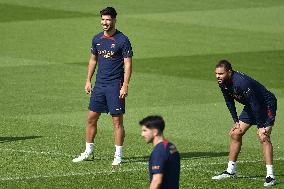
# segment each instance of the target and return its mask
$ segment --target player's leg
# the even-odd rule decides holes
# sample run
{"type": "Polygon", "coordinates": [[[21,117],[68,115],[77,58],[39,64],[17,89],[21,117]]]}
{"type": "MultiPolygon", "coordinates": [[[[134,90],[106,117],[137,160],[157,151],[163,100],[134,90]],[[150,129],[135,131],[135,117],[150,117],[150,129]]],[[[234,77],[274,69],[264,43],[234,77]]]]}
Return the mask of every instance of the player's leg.
{"type": "Polygon", "coordinates": [[[95,87],[92,94],[91,94],[89,106],[89,111],[87,116],[86,133],[86,147],[84,152],[76,158],[73,159],[73,162],[79,162],[90,158],[91,157],[93,158],[94,139],[96,135],[97,131],[97,123],[99,118],[101,114],[100,112],[108,112],[108,110],[106,104],[106,99],[104,93],[104,88],[100,86],[95,86],[95,87]]]}
{"type": "Polygon", "coordinates": [[[97,133],[97,123],[101,113],[89,111],[87,118],[86,133],[86,150],[84,150],[88,153],[92,153],[93,151],[93,147],[94,139],[97,133]]]}
{"type": "Polygon", "coordinates": [[[228,178],[232,178],[236,177],[236,165],[237,159],[241,149],[242,143],[242,137],[250,127],[251,125],[242,121],[239,121],[239,124],[234,125],[232,129],[231,129],[229,133],[230,137],[230,145],[229,160],[228,165],[226,170],[220,174],[212,177],[212,179],[217,180],[228,178]]]}
{"type": "Polygon", "coordinates": [[[276,106],[277,108],[276,104],[275,106],[270,108],[267,112],[267,116],[266,120],[268,121],[270,126],[263,128],[258,128],[257,133],[257,135],[262,145],[264,158],[266,165],[267,172],[265,181],[264,186],[270,186],[275,185],[276,181],[273,170],[273,147],[270,136],[272,131],[272,129],[276,115],[276,106]]]}
{"type": "Polygon", "coordinates": [[[86,131],[86,146],[85,151],[78,156],[78,157],[73,159],[72,161],[74,162],[78,162],[89,159],[90,158],[94,158],[93,152],[94,144],[94,139],[96,135],[97,131],[97,122],[100,116],[100,113],[89,111],[88,114],[87,118],[86,131]]]}
{"type": "Polygon", "coordinates": [[[125,134],[124,128],[123,125],[123,115],[125,112],[125,99],[121,99],[119,98],[120,90],[120,83],[118,83],[112,85],[108,87],[106,95],[107,103],[108,108],[110,113],[112,116],[112,120],[114,128],[115,146],[115,152],[114,159],[112,165],[117,165],[121,163],[122,161],[122,151],[125,134]]]}
{"type": "Polygon", "coordinates": [[[231,161],[236,162],[239,154],[241,150],[242,142],[242,137],[250,127],[251,125],[242,121],[239,121],[239,124],[234,126],[233,130],[232,128],[229,134],[230,136],[230,146],[229,161],[231,161]]]}
{"type": "Polygon", "coordinates": [[[120,146],[122,146],[124,141],[125,133],[125,131],[123,125],[123,114],[119,114],[121,115],[112,115],[112,120],[114,128],[115,144],[115,145],[120,146]]]}
{"type": "Polygon", "coordinates": [[[112,115],[112,119],[114,128],[115,144],[115,151],[113,165],[117,165],[121,163],[122,159],[122,151],[125,134],[125,131],[123,125],[123,114],[119,114],[121,115],[112,115]]]}
{"type": "Polygon", "coordinates": [[[217,180],[228,178],[231,178],[236,176],[236,171],[237,159],[241,149],[242,143],[242,137],[251,126],[251,125],[255,124],[255,119],[251,110],[249,107],[245,106],[239,117],[239,124],[235,124],[232,128],[229,133],[230,137],[230,147],[229,160],[227,168],[224,172],[220,174],[213,177],[211,178],[217,180]]]}
{"type": "Polygon", "coordinates": [[[262,144],[264,159],[266,163],[267,173],[266,177],[266,181],[264,184],[264,186],[270,186],[275,184],[275,177],[273,171],[273,147],[270,139],[270,135],[272,130],[272,126],[268,126],[270,127],[262,128],[258,128],[257,133],[259,139],[261,144],[262,144]]]}

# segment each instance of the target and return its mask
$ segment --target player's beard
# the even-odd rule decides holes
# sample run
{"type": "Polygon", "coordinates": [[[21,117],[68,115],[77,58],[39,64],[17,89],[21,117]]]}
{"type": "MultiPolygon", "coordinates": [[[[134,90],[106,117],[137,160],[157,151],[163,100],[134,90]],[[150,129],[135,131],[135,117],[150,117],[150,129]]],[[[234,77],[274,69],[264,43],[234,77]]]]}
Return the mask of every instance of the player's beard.
{"type": "Polygon", "coordinates": [[[114,29],[114,25],[110,24],[112,25],[102,25],[103,31],[108,32],[112,31],[114,29]],[[105,26],[106,26],[106,27],[105,28],[105,26]]]}

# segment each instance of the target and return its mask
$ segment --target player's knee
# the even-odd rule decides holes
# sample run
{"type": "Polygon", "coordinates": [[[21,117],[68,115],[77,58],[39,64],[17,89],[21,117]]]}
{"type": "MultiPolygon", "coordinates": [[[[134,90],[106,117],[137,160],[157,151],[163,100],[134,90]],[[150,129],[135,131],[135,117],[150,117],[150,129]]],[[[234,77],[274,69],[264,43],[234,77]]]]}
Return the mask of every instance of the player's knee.
{"type": "Polygon", "coordinates": [[[237,140],[237,141],[241,140],[243,134],[242,130],[238,129],[236,129],[230,133],[230,136],[232,140],[237,140]]]}
{"type": "Polygon", "coordinates": [[[265,142],[270,143],[270,136],[264,133],[258,133],[258,137],[260,142],[263,143],[267,143],[265,142]]]}
{"type": "Polygon", "coordinates": [[[118,122],[119,123],[113,123],[115,129],[119,130],[122,129],[123,130],[124,129],[122,124],[118,122]]]}
{"type": "Polygon", "coordinates": [[[96,126],[97,122],[98,119],[94,118],[96,117],[88,117],[87,122],[88,126],[96,126]]]}

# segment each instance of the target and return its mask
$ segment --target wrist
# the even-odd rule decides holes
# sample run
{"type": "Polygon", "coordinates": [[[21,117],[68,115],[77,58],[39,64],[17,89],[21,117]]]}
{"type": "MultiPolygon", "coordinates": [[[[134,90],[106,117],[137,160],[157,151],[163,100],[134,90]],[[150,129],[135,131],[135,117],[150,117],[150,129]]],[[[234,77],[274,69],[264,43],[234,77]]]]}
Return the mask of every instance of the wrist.
{"type": "Polygon", "coordinates": [[[123,85],[124,87],[128,87],[128,83],[124,82],[123,85]]]}

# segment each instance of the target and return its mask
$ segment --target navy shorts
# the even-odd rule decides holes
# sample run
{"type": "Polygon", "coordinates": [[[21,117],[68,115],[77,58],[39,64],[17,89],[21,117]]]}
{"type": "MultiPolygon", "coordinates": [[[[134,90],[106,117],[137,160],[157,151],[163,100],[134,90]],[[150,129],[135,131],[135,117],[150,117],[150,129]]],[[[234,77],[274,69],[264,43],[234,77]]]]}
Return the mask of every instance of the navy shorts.
{"type": "MultiPolygon", "coordinates": [[[[277,107],[277,103],[275,101],[275,105],[268,108],[267,107],[263,108],[263,112],[261,116],[262,120],[260,120],[264,123],[268,123],[265,125],[269,126],[273,126],[275,121],[277,107]]],[[[256,127],[261,128],[264,126],[257,125],[256,121],[256,119],[250,107],[249,106],[245,106],[243,110],[240,115],[239,120],[241,120],[241,121],[251,125],[256,125],[258,126],[256,127]]]]}
{"type": "Polygon", "coordinates": [[[89,106],[89,110],[94,112],[103,113],[110,113],[111,115],[115,115],[124,114],[125,112],[125,99],[120,99],[119,97],[120,93],[121,85],[120,83],[115,83],[113,84],[97,84],[95,85],[91,94],[89,106]]]}

